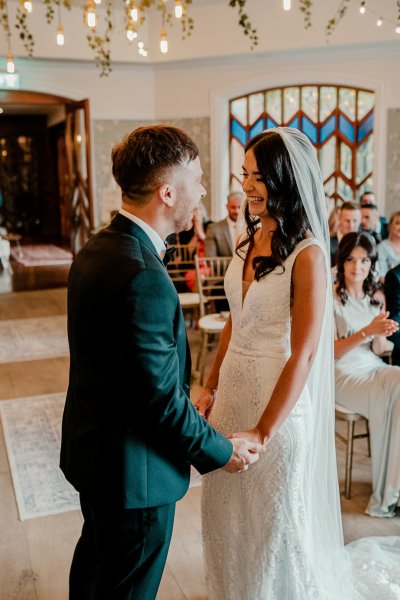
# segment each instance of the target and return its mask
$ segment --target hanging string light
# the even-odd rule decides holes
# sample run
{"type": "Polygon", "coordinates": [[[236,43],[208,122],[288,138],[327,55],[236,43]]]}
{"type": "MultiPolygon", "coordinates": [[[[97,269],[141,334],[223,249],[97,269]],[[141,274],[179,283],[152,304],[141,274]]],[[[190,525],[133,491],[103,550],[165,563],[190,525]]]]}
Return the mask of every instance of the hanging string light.
{"type": "Polygon", "coordinates": [[[10,49],[9,52],[7,54],[7,63],[6,67],[7,73],[12,74],[16,73],[15,72],[15,65],[13,55],[13,54],[10,49]]]}
{"type": "Polygon", "coordinates": [[[166,54],[168,51],[168,44],[167,35],[166,31],[164,27],[161,27],[160,36],[160,51],[164,54],[166,54]]]}
{"type": "Polygon", "coordinates": [[[174,14],[177,19],[181,19],[183,15],[183,10],[182,1],[180,0],[175,0],[174,14]]]}
{"type": "Polygon", "coordinates": [[[133,21],[133,22],[137,23],[139,19],[139,10],[136,0],[132,0],[130,14],[133,21]]]}
{"type": "Polygon", "coordinates": [[[32,13],[33,9],[33,4],[31,0],[25,0],[23,4],[24,8],[28,14],[32,13]]]}
{"type": "Polygon", "coordinates": [[[95,5],[93,0],[87,0],[86,7],[85,5],[86,19],[86,25],[91,28],[94,28],[96,25],[96,16],[95,5]]]}
{"type": "Polygon", "coordinates": [[[291,0],[283,0],[283,10],[288,11],[291,9],[291,0]]]}
{"type": "Polygon", "coordinates": [[[130,42],[137,38],[138,35],[131,18],[129,18],[128,23],[128,25],[126,31],[127,38],[129,42],[130,42]]]}
{"type": "Polygon", "coordinates": [[[376,27],[383,27],[384,24],[393,25],[396,34],[400,34],[400,11],[398,15],[397,23],[392,20],[383,17],[383,16],[369,8],[365,0],[361,0],[359,8],[359,11],[361,15],[369,14],[376,18],[376,27]]]}
{"type": "Polygon", "coordinates": [[[58,22],[57,33],[56,37],[57,45],[62,46],[64,45],[65,40],[61,19],[61,4],[59,4],[58,7],[58,22]]]}

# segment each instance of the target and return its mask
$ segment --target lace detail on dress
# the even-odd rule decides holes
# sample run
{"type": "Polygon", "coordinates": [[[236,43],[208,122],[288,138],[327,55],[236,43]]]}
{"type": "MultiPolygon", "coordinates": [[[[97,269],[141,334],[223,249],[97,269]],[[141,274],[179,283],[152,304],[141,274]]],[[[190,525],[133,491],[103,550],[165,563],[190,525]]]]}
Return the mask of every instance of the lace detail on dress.
{"type": "MultiPolygon", "coordinates": [[[[316,600],[323,597],[314,580],[312,565],[308,563],[305,541],[307,537],[304,502],[303,472],[309,441],[310,398],[306,388],[294,408],[258,463],[247,471],[235,476],[219,471],[204,477],[202,510],[205,559],[210,600],[316,600]]],[[[266,406],[290,353],[290,336],[291,272],[296,257],[303,248],[319,243],[311,237],[300,242],[286,261],[284,272],[280,269],[251,284],[242,303],[242,282],[243,260],[235,255],[224,279],[232,317],[232,338],[220,372],[218,395],[211,421],[216,428],[225,434],[246,429],[255,425],[266,406]]]]}

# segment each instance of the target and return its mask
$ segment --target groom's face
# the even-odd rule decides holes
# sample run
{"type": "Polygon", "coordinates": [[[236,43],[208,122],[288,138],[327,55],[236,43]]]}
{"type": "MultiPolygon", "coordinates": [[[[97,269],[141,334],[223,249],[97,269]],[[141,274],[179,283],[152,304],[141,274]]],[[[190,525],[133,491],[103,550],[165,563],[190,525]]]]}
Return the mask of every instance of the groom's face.
{"type": "Polygon", "coordinates": [[[199,157],[185,164],[177,166],[173,170],[173,177],[175,192],[174,214],[173,215],[176,232],[188,230],[192,227],[192,219],[195,208],[199,205],[200,200],[206,195],[206,191],[201,182],[203,174],[199,157]]]}

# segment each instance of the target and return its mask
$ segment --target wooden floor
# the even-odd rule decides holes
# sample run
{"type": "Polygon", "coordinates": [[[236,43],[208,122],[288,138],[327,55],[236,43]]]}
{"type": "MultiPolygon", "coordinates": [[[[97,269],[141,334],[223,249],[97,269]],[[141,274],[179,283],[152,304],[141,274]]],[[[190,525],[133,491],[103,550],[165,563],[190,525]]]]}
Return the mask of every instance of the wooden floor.
{"type": "MultiPolygon", "coordinates": [[[[2,430],[0,429],[0,600],[68,600],[68,573],[73,551],[81,530],[82,520],[79,511],[19,522],[2,430]]],[[[200,520],[200,488],[192,488],[178,505],[174,533],[166,567],[157,600],[207,600],[202,560],[200,520]]],[[[0,400],[67,390],[68,358],[55,358],[53,359],[0,365],[0,400]]],[[[371,519],[362,514],[370,492],[368,463],[366,467],[366,474],[357,475],[357,460],[355,460],[354,485],[354,499],[344,504],[344,524],[347,541],[366,534],[384,535],[390,533],[400,534],[400,519],[371,519]]],[[[52,289],[47,291],[24,292],[0,295],[0,319],[8,319],[63,314],[66,308],[65,289],[52,289]]]]}

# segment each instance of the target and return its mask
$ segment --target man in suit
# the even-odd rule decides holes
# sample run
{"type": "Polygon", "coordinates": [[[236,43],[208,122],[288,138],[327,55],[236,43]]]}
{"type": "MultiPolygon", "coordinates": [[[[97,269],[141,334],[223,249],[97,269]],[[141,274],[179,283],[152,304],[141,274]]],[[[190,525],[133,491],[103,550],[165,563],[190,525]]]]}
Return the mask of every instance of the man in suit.
{"type": "Polygon", "coordinates": [[[343,236],[348,233],[358,231],[361,223],[361,214],[359,205],[354,202],[346,202],[341,206],[338,223],[338,229],[336,235],[330,237],[331,267],[336,266],[338,246],[343,236]]]}
{"type": "MultiPolygon", "coordinates": [[[[378,214],[378,219],[376,222],[374,232],[380,237],[380,241],[387,238],[389,234],[388,229],[388,223],[386,218],[384,215],[380,216],[378,212],[378,206],[376,196],[374,192],[370,190],[366,190],[368,191],[364,191],[360,197],[360,205],[361,209],[366,206],[373,205],[375,206],[378,214]]],[[[373,238],[376,238],[375,234],[373,238]]]]}
{"type": "Polygon", "coordinates": [[[241,203],[244,196],[242,192],[233,192],[228,195],[226,207],[229,215],[224,219],[216,223],[209,224],[207,228],[205,243],[205,256],[232,256],[234,252],[236,239],[235,228],[240,211],[241,203]]]}
{"type": "Polygon", "coordinates": [[[379,216],[378,209],[376,205],[372,203],[364,203],[361,207],[361,230],[371,234],[377,244],[381,242],[382,240],[381,234],[376,230],[380,229],[379,220],[379,216]]]}
{"type": "Polygon", "coordinates": [[[202,474],[223,467],[230,472],[245,470],[257,457],[263,446],[227,439],[214,430],[196,411],[188,398],[191,366],[184,321],[178,296],[163,263],[166,235],[190,227],[193,210],[205,193],[201,183],[202,174],[197,147],[182,130],[166,126],[138,128],[112,150],[113,174],[122,191],[122,208],[109,225],[89,240],[72,265],[68,285],[68,332],[71,358],[69,383],[62,430],[61,467],[66,477],[79,492],[84,524],[73,558],[70,576],[70,600],[154,600],[161,578],[172,532],[175,504],[187,491],[191,464],[202,474]]]}
{"type": "MultiPolygon", "coordinates": [[[[398,265],[387,272],[384,284],[384,288],[386,299],[386,307],[390,314],[390,318],[396,321],[400,324],[400,265],[398,265]]],[[[394,343],[394,348],[392,352],[392,364],[395,365],[400,366],[400,329],[388,339],[394,343]]]]}

